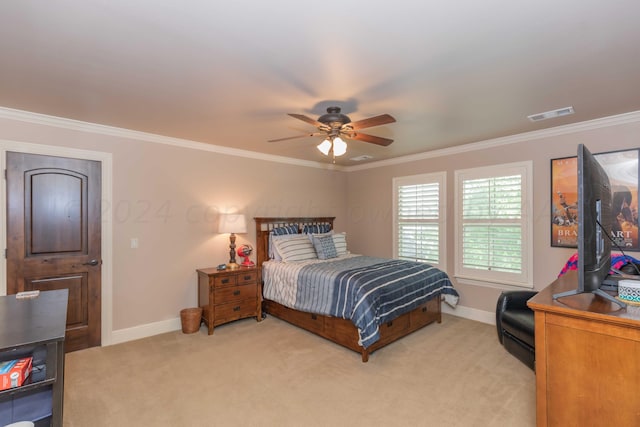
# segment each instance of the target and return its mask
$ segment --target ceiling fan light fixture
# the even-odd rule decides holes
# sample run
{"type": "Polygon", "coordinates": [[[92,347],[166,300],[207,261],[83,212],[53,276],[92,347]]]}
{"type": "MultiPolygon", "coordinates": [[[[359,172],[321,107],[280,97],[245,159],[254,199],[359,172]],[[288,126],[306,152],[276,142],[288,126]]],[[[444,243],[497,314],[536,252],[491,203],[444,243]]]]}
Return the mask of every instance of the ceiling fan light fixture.
{"type": "Polygon", "coordinates": [[[384,138],[359,132],[362,129],[393,123],[396,121],[390,114],[383,114],[352,122],[349,117],[341,113],[340,107],[333,106],[327,108],[327,114],[322,115],[316,120],[305,115],[292,113],[288,113],[288,115],[316,127],[317,132],[289,137],[268,140],[268,142],[274,142],[306,137],[310,137],[322,135],[326,135],[325,139],[317,146],[318,150],[326,156],[332,156],[335,164],[335,157],[344,155],[347,151],[347,144],[341,137],[347,139],[351,139],[383,146],[387,146],[393,142],[393,139],[384,138]]]}
{"type": "Polygon", "coordinates": [[[332,145],[331,141],[329,139],[325,139],[317,146],[318,150],[322,152],[325,155],[329,155],[332,145]]]}
{"type": "Polygon", "coordinates": [[[341,156],[345,154],[347,149],[347,145],[341,138],[337,137],[335,137],[333,141],[333,152],[335,156],[341,156]]]}

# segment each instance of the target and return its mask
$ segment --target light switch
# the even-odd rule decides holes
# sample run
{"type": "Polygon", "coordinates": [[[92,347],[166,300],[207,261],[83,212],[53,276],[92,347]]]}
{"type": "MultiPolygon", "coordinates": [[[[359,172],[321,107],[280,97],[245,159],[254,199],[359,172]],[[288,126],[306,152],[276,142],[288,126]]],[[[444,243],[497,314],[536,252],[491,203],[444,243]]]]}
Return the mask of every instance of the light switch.
{"type": "Polygon", "coordinates": [[[137,249],[138,247],[139,241],[138,243],[138,238],[134,238],[136,237],[130,239],[130,247],[134,249],[137,249]]]}

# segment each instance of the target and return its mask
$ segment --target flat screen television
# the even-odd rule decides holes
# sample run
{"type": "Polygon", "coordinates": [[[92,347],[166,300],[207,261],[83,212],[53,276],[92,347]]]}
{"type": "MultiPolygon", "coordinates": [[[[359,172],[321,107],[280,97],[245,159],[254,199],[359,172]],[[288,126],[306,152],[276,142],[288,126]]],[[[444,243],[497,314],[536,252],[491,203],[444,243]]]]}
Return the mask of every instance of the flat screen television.
{"type": "Polygon", "coordinates": [[[577,289],[553,295],[554,299],[582,293],[594,293],[623,307],[627,305],[600,289],[601,286],[609,274],[611,267],[612,192],[609,178],[606,172],[594,156],[583,144],[579,144],[577,152],[578,202],[577,201],[578,219],[578,280],[577,289]]]}

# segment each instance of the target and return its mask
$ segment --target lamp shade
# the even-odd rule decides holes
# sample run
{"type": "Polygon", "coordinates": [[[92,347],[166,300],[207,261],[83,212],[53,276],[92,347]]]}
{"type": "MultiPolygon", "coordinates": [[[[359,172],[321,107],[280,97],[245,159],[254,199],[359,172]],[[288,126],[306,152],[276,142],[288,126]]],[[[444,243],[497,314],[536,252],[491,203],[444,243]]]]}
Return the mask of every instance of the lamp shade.
{"type": "Polygon", "coordinates": [[[324,155],[328,155],[330,150],[332,146],[332,143],[328,140],[330,139],[325,139],[322,143],[317,146],[317,147],[324,155]]]}
{"type": "Polygon", "coordinates": [[[347,145],[341,138],[337,137],[333,139],[333,152],[335,156],[340,156],[345,154],[347,149],[347,145]]]}
{"type": "Polygon", "coordinates": [[[237,233],[239,234],[247,232],[246,225],[246,220],[244,215],[240,214],[220,214],[218,224],[218,233],[237,233]]]}

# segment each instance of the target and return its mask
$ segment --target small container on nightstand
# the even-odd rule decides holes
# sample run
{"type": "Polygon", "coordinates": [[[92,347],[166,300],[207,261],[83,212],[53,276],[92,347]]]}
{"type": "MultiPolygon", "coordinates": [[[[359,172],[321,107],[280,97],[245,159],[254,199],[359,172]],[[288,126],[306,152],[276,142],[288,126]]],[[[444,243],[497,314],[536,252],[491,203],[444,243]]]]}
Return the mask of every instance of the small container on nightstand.
{"type": "Polygon", "coordinates": [[[203,319],[208,328],[208,334],[212,336],[215,326],[236,320],[249,317],[256,317],[256,321],[261,321],[261,292],[257,282],[257,269],[253,267],[244,267],[234,270],[219,270],[215,268],[198,269],[198,305],[203,308],[203,319]]]}

